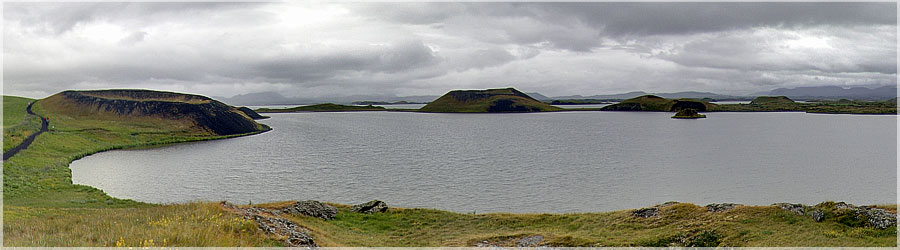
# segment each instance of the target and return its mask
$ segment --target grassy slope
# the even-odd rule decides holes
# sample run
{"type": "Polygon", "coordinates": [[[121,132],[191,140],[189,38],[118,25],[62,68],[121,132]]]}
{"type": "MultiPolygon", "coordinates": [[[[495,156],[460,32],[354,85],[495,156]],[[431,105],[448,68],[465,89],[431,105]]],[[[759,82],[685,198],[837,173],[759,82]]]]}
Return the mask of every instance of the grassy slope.
{"type": "Polygon", "coordinates": [[[531,235],[541,235],[545,237],[544,243],[554,246],[653,246],[664,245],[681,235],[690,237],[704,231],[715,232],[721,246],[895,246],[897,241],[895,228],[882,230],[848,226],[834,220],[817,223],[808,216],[797,215],[773,206],[746,206],[720,213],[706,212],[705,208],[684,203],[661,208],[659,218],[639,218],[632,216],[630,211],[621,211],[597,213],[559,214],[511,214],[503,213],[481,214],[462,214],[430,209],[390,209],[384,214],[360,214],[350,212],[347,207],[338,205],[340,210],[335,220],[331,221],[299,216],[287,216],[292,220],[311,230],[321,246],[471,246],[484,240],[494,241],[505,238],[514,238],[531,235]]]}
{"type": "MultiPolygon", "coordinates": [[[[151,126],[142,122],[86,120],[79,120],[43,109],[40,101],[32,108],[36,113],[53,117],[52,122],[56,129],[41,135],[30,147],[4,162],[4,212],[4,245],[9,246],[115,246],[117,242],[129,246],[148,245],[144,240],[153,240],[155,245],[182,246],[214,245],[219,246],[277,246],[281,243],[265,237],[254,227],[249,229],[234,214],[227,214],[212,218],[199,217],[209,211],[223,211],[214,204],[155,205],[113,198],[95,188],[72,184],[68,162],[95,152],[113,149],[144,145],[223,138],[170,130],[166,127],[151,126]],[[165,227],[154,222],[163,217],[184,219],[166,221],[165,227]]],[[[15,107],[4,106],[4,112],[14,112],[15,107]]]]}
{"type": "MultiPolygon", "coordinates": [[[[33,145],[4,163],[4,245],[9,246],[200,246],[277,246],[282,244],[263,235],[249,222],[227,213],[214,203],[157,205],[113,198],[95,188],[72,184],[68,162],[97,151],[141,145],[220,138],[194,134],[125,121],[92,121],[78,120],[45,110],[38,101],[34,109],[37,113],[54,117],[55,130],[40,136],[33,145]]],[[[706,213],[689,203],[662,209],[663,219],[639,219],[630,216],[629,211],[575,214],[461,214],[429,209],[391,209],[388,213],[371,215],[349,213],[344,205],[336,220],[330,221],[301,217],[289,217],[310,230],[318,243],[325,246],[465,246],[481,240],[533,234],[545,235],[550,244],[565,246],[609,245],[613,246],[652,245],[681,234],[691,234],[698,230],[714,230],[721,235],[722,245],[737,246],[896,246],[896,231],[851,227],[832,221],[816,223],[806,216],[798,216],[773,207],[745,207],[723,214],[706,213]]]]}
{"type": "Polygon", "coordinates": [[[382,111],[387,110],[383,107],[377,106],[356,106],[335,104],[329,103],[321,104],[294,107],[293,108],[279,109],[261,108],[254,111],[261,113],[274,113],[297,112],[323,112],[346,111],[382,111]]]}
{"type": "Polygon", "coordinates": [[[519,96],[515,96],[511,89],[492,89],[479,92],[495,95],[485,99],[472,100],[464,101],[458,100],[452,96],[453,92],[447,94],[431,102],[419,110],[425,112],[449,112],[472,113],[487,112],[488,108],[495,102],[499,100],[510,100],[514,105],[518,105],[535,107],[542,111],[558,111],[562,108],[555,107],[542,102],[519,96]]]}
{"type": "Polygon", "coordinates": [[[668,111],[674,102],[674,100],[671,100],[654,96],[650,96],[644,95],[646,96],[642,96],[633,98],[625,100],[619,103],[637,103],[642,105],[646,110],[661,111],[668,111]]]}
{"type": "Polygon", "coordinates": [[[39,130],[41,126],[40,118],[35,117],[27,114],[25,110],[29,101],[35,100],[21,97],[9,96],[3,96],[3,150],[4,152],[14,147],[22,142],[25,138],[39,130]]]}

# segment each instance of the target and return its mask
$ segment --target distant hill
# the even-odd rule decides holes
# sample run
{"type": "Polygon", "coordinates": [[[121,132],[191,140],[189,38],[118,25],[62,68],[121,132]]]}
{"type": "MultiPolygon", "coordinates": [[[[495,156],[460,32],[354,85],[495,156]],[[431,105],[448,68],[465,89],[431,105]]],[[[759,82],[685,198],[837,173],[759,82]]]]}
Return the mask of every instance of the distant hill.
{"type": "Polygon", "coordinates": [[[409,96],[399,97],[391,95],[357,95],[329,97],[305,98],[292,98],[286,97],[276,92],[256,92],[258,93],[241,94],[229,98],[225,97],[214,97],[214,98],[230,105],[241,106],[284,105],[294,105],[309,104],[328,103],[351,104],[355,102],[377,102],[390,103],[403,101],[413,103],[426,103],[435,100],[439,96],[409,96]]]}
{"type": "Polygon", "coordinates": [[[601,110],[606,111],[665,111],[670,112],[690,108],[701,112],[706,111],[715,106],[715,104],[689,99],[668,99],[653,95],[645,95],[643,96],[637,97],[625,100],[619,103],[603,107],[601,110]]]}
{"type": "Polygon", "coordinates": [[[529,96],[537,100],[542,101],[550,101],[553,99],[551,98],[536,92],[532,92],[530,93],[525,93],[529,96]]]}
{"type": "Polygon", "coordinates": [[[101,120],[142,123],[164,124],[174,130],[192,131],[220,135],[228,135],[248,133],[266,129],[236,108],[204,96],[148,90],[117,89],[115,90],[76,91],[64,91],[39,101],[42,108],[49,110],[53,113],[88,120],[101,120]]]}
{"type": "MultiPolygon", "coordinates": [[[[688,98],[695,99],[746,99],[745,97],[725,95],[707,92],[685,91],[686,92],[663,93],[655,93],[651,95],[665,98],[676,99],[688,98]]],[[[641,91],[633,91],[635,92],[621,93],[623,94],[601,95],[583,96],[579,95],[567,96],[557,96],[550,98],[554,100],[573,100],[582,99],[605,100],[622,100],[634,98],[651,94],[649,93],[641,91]]]]}
{"type": "Polygon", "coordinates": [[[264,113],[279,113],[302,112],[329,112],[352,111],[382,111],[386,108],[379,106],[374,106],[370,105],[366,106],[358,106],[344,105],[329,103],[324,103],[322,104],[317,104],[313,105],[301,106],[290,108],[281,109],[261,108],[256,110],[257,112],[264,113]]]}
{"type": "Polygon", "coordinates": [[[271,117],[261,115],[251,109],[247,107],[238,107],[237,109],[242,112],[246,115],[252,119],[257,120],[270,118],[271,117]]]}
{"type": "Polygon", "coordinates": [[[257,93],[241,94],[234,96],[230,98],[220,97],[214,97],[220,101],[232,105],[269,105],[286,104],[290,104],[294,101],[276,92],[259,92],[257,93]]]}
{"type": "Polygon", "coordinates": [[[760,96],[751,101],[751,104],[791,104],[795,103],[794,101],[787,97],[783,96],[760,96]]]}
{"type": "Polygon", "coordinates": [[[819,86],[817,87],[807,87],[785,88],[781,88],[770,91],[767,95],[774,96],[785,96],[794,99],[806,100],[807,99],[848,99],[871,100],[885,100],[897,97],[897,86],[884,86],[872,89],[863,87],[844,88],[837,86],[819,86]]]}
{"type": "Polygon", "coordinates": [[[539,101],[513,88],[506,88],[504,89],[470,90],[457,90],[451,91],[423,107],[419,110],[425,112],[471,112],[476,113],[481,112],[488,113],[511,112],[529,112],[552,111],[560,110],[560,108],[549,105],[539,101]]]}

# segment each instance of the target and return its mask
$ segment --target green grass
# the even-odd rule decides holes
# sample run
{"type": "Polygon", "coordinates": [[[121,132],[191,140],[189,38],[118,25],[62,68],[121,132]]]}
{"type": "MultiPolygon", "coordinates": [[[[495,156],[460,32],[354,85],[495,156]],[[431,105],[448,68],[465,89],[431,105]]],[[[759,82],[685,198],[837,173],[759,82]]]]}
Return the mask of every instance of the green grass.
{"type": "Polygon", "coordinates": [[[747,104],[721,104],[711,108],[708,112],[767,112],[790,111],[814,113],[853,114],[897,114],[897,104],[894,100],[888,101],[862,101],[841,100],[837,101],[820,101],[805,103],[786,102],[772,101],[747,104]]]}
{"type": "MultiPolygon", "coordinates": [[[[72,117],[46,109],[39,100],[33,108],[36,113],[51,116],[55,129],[41,135],[30,147],[4,162],[3,223],[4,246],[281,246],[280,240],[261,233],[252,223],[241,219],[214,203],[197,203],[166,205],[150,204],[111,197],[96,188],[72,184],[69,162],[99,151],[150,145],[225,138],[167,126],[163,123],[147,123],[143,120],[87,120],[82,117],[72,117]]],[[[661,218],[634,218],[628,210],[599,213],[557,214],[463,214],[430,209],[405,209],[393,208],[382,214],[358,214],[349,212],[347,205],[341,205],[337,219],[329,221],[305,217],[286,217],[310,230],[316,242],[323,246],[471,246],[483,240],[496,241],[509,245],[518,237],[540,234],[545,236],[544,243],[555,246],[651,246],[671,244],[737,246],[896,246],[896,229],[879,230],[866,227],[858,220],[824,208],[833,217],[819,224],[807,216],[799,216],[772,206],[740,207],[726,213],[707,213],[703,208],[689,204],[679,204],[660,209],[661,218]]],[[[290,202],[263,205],[270,207],[286,206],[290,202]]],[[[11,113],[15,107],[4,106],[4,115],[11,113]]],[[[895,212],[896,205],[881,206],[895,212]]]]}
{"type": "Polygon", "coordinates": [[[146,247],[205,246],[282,246],[281,242],[264,236],[257,228],[254,221],[246,220],[234,214],[225,212],[215,203],[191,203],[171,205],[122,208],[44,208],[13,206],[4,206],[4,246],[112,246],[146,247]]]}
{"type": "MultiPolygon", "coordinates": [[[[96,188],[72,184],[71,172],[68,166],[71,161],[100,151],[150,145],[227,138],[193,131],[181,130],[166,123],[148,123],[144,120],[89,120],[47,110],[39,100],[32,108],[35,113],[52,117],[51,123],[55,128],[39,136],[29,148],[20,152],[3,163],[4,241],[5,246],[116,246],[116,243],[126,246],[145,246],[152,240],[156,246],[164,245],[169,246],[268,246],[281,244],[260,234],[255,227],[240,226],[244,231],[234,231],[235,225],[212,220],[175,220],[165,227],[155,227],[146,225],[153,217],[184,218],[211,210],[225,211],[214,204],[155,205],[111,197],[96,188]]],[[[19,107],[4,106],[4,113],[9,114],[19,107]]],[[[227,218],[231,219],[234,215],[229,214],[227,218]]]]}
{"type": "Polygon", "coordinates": [[[40,130],[41,124],[40,118],[27,114],[26,109],[27,103],[35,100],[27,98],[11,96],[3,96],[3,150],[4,152],[18,145],[32,134],[40,130]]]}
{"type": "Polygon", "coordinates": [[[384,107],[368,105],[369,106],[360,106],[344,105],[329,103],[323,103],[325,104],[320,104],[304,106],[300,106],[291,108],[280,109],[262,108],[254,110],[259,113],[273,113],[296,112],[328,112],[351,111],[382,111],[386,110],[384,107]]]}
{"type": "Polygon", "coordinates": [[[28,102],[34,101],[34,99],[27,98],[14,96],[2,95],[3,103],[3,128],[6,129],[18,125],[23,122],[27,114],[25,110],[28,105],[28,102]]]}
{"type": "MultiPolygon", "coordinates": [[[[542,112],[553,111],[558,111],[563,109],[536,100],[519,91],[512,88],[504,89],[472,90],[454,90],[429,103],[418,110],[422,112],[461,113],[477,113],[494,112],[491,107],[507,107],[502,109],[511,109],[518,108],[527,110],[531,112],[538,111],[542,112]]],[[[519,111],[498,111],[501,112],[521,112],[519,111]]]]}
{"type": "MultiPolygon", "coordinates": [[[[339,212],[335,220],[330,221],[300,216],[287,216],[292,220],[311,230],[318,243],[323,246],[473,246],[476,242],[519,238],[523,236],[540,235],[545,237],[544,243],[554,246],[652,246],[667,245],[676,241],[685,246],[896,246],[896,230],[892,228],[883,230],[848,226],[832,220],[817,223],[808,216],[797,215],[773,206],[742,206],[723,213],[706,212],[705,208],[690,204],[683,203],[661,208],[659,218],[636,218],[628,211],[567,214],[519,214],[497,213],[472,215],[429,209],[399,209],[393,208],[382,214],[362,214],[350,212],[346,206],[339,205],[339,212]]],[[[507,246],[513,246],[515,241],[506,241],[507,246]]]]}

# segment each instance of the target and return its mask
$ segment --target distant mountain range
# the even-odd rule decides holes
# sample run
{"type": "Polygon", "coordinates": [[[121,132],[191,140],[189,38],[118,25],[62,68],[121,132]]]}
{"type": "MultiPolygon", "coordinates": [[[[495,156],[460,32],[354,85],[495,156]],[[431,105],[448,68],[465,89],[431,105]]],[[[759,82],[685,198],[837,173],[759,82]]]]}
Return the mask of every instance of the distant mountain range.
{"type": "Polygon", "coordinates": [[[670,99],[687,98],[691,98],[700,99],[704,98],[717,99],[745,99],[749,97],[743,97],[719,94],[707,92],[700,92],[692,91],[668,93],[649,93],[641,91],[633,91],[635,92],[621,93],[623,94],[601,95],[583,96],[579,95],[567,96],[560,96],[552,97],[551,99],[559,100],[566,99],[587,99],[610,100],[623,100],[650,94],[670,99]]]}
{"type": "Polygon", "coordinates": [[[770,91],[767,95],[776,96],[786,96],[793,99],[835,99],[842,98],[847,99],[870,100],[885,100],[897,97],[897,86],[883,86],[872,89],[863,87],[844,88],[836,86],[821,86],[819,87],[808,87],[786,88],[781,88],[770,91]]]}
{"type": "MultiPolygon", "coordinates": [[[[888,85],[872,89],[863,87],[844,88],[837,86],[829,86],[786,88],[780,88],[765,92],[754,93],[746,96],[736,96],[705,92],[690,91],[667,93],[649,93],[641,91],[637,91],[618,94],[584,96],[580,95],[560,96],[549,97],[536,92],[526,93],[530,97],[542,101],[576,99],[623,100],[650,94],[670,99],[688,98],[699,99],[707,98],[715,100],[750,100],[757,96],[786,96],[795,100],[827,99],[885,100],[897,97],[897,86],[888,85]]],[[[215,99],[231,105],[239,106],[274,105],[296,105],[326,103],[350,104],[356,102],[370,101],[377,102],[397,102],[402,101],[420,103],[425,103],[433,101],[439,97],[427,95],[423,96],[406,96],[402,97],[386,95],[358,95],[338,97],[306,98],[288,98],[276,92],[260,92],[237,95],[229,98],[223,97],[212,97],[215,99]]]]}
{"type": "Polygon", "coordinates": [[[350,104],[354,102],[372,101],[375,102],[396,102],[403,101],[419,103],[424,103],[431,102],[440,96],[408,96],[402,97],[382,95],[357,95],[338,97],[304,98],[292,98],[286,97],[276,92],[256,92],[258,93],[241,94],[229,98],[225,97],[212,97],[215,99],[230,105],[241,106],[281,105],[295,105],[314,104],[327,103],[350,104]]]}

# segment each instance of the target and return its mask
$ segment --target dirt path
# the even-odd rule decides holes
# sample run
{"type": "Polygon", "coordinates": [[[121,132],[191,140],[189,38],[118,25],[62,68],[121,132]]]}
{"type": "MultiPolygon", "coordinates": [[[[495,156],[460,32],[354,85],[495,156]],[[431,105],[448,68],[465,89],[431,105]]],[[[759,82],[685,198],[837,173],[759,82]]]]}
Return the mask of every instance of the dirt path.
{"type": "MultiPolygon", "coordinates": [[[[15,147],[3,153],[3,159],[4,161],[8,159],[20,151],[27,148],[35,139],[39,135],[44,132],[48,131],[49,122],[46,118],[38,116],[41,119],[41,129],[37,132],[33,134],[28,137],[21,143],[15,147]]],[[[32,102],[26,107],[26,111],[28,114],[37,116],[37,115],[32,112],[31,108],[34,102],[32,102]]]]}

